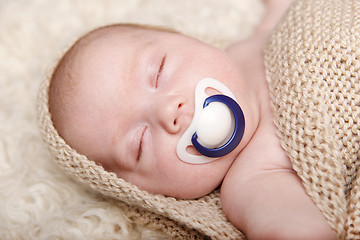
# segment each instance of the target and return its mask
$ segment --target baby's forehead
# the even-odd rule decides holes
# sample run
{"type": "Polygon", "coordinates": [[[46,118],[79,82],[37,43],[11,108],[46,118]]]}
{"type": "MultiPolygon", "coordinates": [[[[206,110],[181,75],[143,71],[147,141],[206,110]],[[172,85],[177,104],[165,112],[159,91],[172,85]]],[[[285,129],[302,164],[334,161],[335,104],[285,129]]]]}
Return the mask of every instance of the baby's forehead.
{"type": "Polygon", "coordinates": [[[91,47],[96,47],[100,44],[113,44],[114,42],[118,44],[127,43],[127,47],[132,47],[135,42],[140,42],[148,40],[145,36],[155,36],[159,37],[165,33],[177,33],[174,31],[165,29],[157,27],[136,25],[113,25],[115,26],[110,26],[97,29],[91,32],[86,35],[77,43],[81,49],[85,49],[91,47]]]}
{"type": "Polygon", "coordinates": [[[171,33],[178,35],[176,32],[169,30],[165,30],[149,27],[145,28],[140,26],[110,26],[97,29],[87,34],[78,40],[68,52],[59,67],[66,70],[65,72],[71,72],[74,77],[72,77],[73,85],[83,82],[79,76],[84,74],[92,66],[97,66],[100,61],[106,60],[106,56],[116,55],[116,58],[122,61],[125,57],[127,62],[143,52],[149,47],[156,46],[160,44],[162,36],[171,33]]]}
{"type": "Polygon", "coordinates": [[[76,52],[73,63],[73,70],[81,72],[85,70],[84,66],[88,66],[90,62],[95,62],[100,59],[104,59],[104,55],[112,55],[116,54],[119,59],[131,57],[136,59],[136,55],[142,53],[147,49],[153,47],[166,45],[169,42],[168,35],[176,36],[181,35],[174,31],[149,28],[120,26],[115,26],[113,27],[108,27],[91,32],[78,42],[75,51],[76,52]]]}
{"type": "MultiPolygon", "coordinates": [[[[94,51],[101,45],[116,44],[127,44],[126,47],[130,48],[134,46],[135,42],[141,41],[145,41],[147,38],[143,35],[159,35],[166,33],[173,33],[177,34],[179,33],[173,30],[155,26],[150,26],[134,24],[116,24],[114,25],[106,26],[98,28],[86,34],[75,42],[69,50],[65,54],[57,67],[73,65],[84,53],[94,51]]],[[[158,36],[159,40],[160,36],[158,36]]]]}
{"type": "Polygon", "coordinates": [[[96,55],[100,55],[104,53],[104,49],[110,49],[111,52],[111,46],[125,46],[130,49],[135,45],[136,33],[140,31],[132,28],[118,27],[107,27],[103,28],[97,29],[85,35],[76,42],[73,45],[64,56],[59,65],[59,68],[63,68],[70,69],[73,73],[81,71],[82,68],[96,55]]]}
{"type": "Polygon", "coordinates": [[[115,40],[118,44],[122,44],[119,41],[127,39],[134,39],[135,37],[135,33],[140,31],[139,30],[131,28],[119,27],[106,27],[108,28],[104,28],[98,29],[89,33],[79,40],[74,46],[74,47],[84,51],[91,49],[92,52],[94,47],[95,49],[99,46],[109,44],[114,42],[115,40]]]}

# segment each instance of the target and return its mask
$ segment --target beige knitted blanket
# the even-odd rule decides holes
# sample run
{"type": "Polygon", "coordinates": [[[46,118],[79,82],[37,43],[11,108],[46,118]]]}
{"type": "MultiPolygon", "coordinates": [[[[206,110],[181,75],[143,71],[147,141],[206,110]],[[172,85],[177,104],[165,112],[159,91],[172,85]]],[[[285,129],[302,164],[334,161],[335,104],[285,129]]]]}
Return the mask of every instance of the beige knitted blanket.
{"type": "MultiPolygon", "coordinates": [[[[302,179],[307,192],[325,216],[332,228],[336,231],[339,238],[360,239],[360,216],[358,199],[360,199],[358,170],[359,130],[358,116],[360,96],[356,93],[360,90],[359,79],[360,57],[360,2],[356,0],[300,0],[293,5],[274,31],[265,50],[266,73],[270,86],[275,116],[275,120],[282,143],[293,163],[294,168],[302,179]]],[[[243,239],[244,235],[228,222],[221,208],[219,193],[216,191],[202,198],[194,200],[180,200],[151,194],[141,190],[110,173],[70,148],[57,133],[52,124],[48,110],[47,99],[49,81],[44,81],[39,98],[39,108],[41,129],[52,153],[63,168],[76,179],[87,184],[93,189],[107,196],[118,200],[120,205],[124,207],[126,215],[135,222],[166,232],[171,237],[181,239],[243,239]]]]}
{"type": "Polygon", "coordinates": [[[265,56],[266,73],[270,86],[276,123],[283,147],[291,159],[294,168],[302,180],[307,192],[325,216],[331,226],[337,233],[339,239],[360,239],[360,174],[359,170],[360,126],[360,71],[360,0],[303,0],[295,3],[273,33],[266,47],[265,56]]]}

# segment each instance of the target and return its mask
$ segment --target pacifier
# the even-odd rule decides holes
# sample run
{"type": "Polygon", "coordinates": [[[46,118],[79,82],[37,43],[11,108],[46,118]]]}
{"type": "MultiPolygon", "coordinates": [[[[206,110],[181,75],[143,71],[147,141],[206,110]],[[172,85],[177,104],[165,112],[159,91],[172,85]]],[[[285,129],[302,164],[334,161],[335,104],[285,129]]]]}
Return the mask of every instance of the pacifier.
{"type": "Polygon", "coordinates": [[[195,110],[193,118],[188,128],[180,139],[177,146],[177,155],[183,162],[194,164],[202,164],[211,162],[232,152],[239,144],[243,136],[245,127],[245,121],[243,113],[232,92],[223,83],[211,78],[203,78],[197,85],[195,91],[195,110]],[[209,88],[216,89],[220,94],[210,96],[205,92],[209,88]],[[192,154],[187,151],[188,146],[193,146],[201,155],[192,154]]]}

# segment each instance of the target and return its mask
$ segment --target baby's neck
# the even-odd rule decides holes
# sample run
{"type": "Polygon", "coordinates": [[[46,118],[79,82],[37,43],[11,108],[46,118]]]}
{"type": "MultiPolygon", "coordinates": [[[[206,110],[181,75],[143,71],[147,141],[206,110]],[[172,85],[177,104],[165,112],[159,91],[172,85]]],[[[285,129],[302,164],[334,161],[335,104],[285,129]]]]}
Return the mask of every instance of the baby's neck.
{"type": "Polygon", "coordinates": [[[272,121],[272,115],[270,103],[270,93],[267,81],[265,75],[264,59],[263,54],[261,48],[259,48],[259,52],[256,52],[257,48],[253,50],[250,60],[247,56],[249,55],[242,55],[237,59],[237,63],[241,72],[243,77],[241,85],[246,89],[246,103],[242,108],[244,107],[245,119],[246,125],[243,140],[244,147],[248,144],[259,128],[261,124],[267,121],[272,121]]]}

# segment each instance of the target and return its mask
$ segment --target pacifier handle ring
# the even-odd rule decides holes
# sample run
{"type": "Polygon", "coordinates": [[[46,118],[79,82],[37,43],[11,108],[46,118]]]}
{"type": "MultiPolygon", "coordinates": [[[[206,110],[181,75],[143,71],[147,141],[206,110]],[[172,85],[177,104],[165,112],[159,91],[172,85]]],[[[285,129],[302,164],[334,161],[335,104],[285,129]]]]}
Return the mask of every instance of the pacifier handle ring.
{"type": "Polygon", "coordinates": [[[197,140],[197,136],[196,131],[193,135],[191,140],[193,145],[198,152],[205,156],[213,158],[221,157],[226,155],[234,150],[239,144],[243,136],[245,127],[245,120],[244,115],[242,110],[235,100],[225,95],[214,95],[209,97],[204,101],[203,108],[207,106],[212,102],[219,102],[223,103],[229,107],[233,114],[235,122],[234,132],[228,141],[223,145],[217,148],[212,149],[202,146],[197,140]]]}

